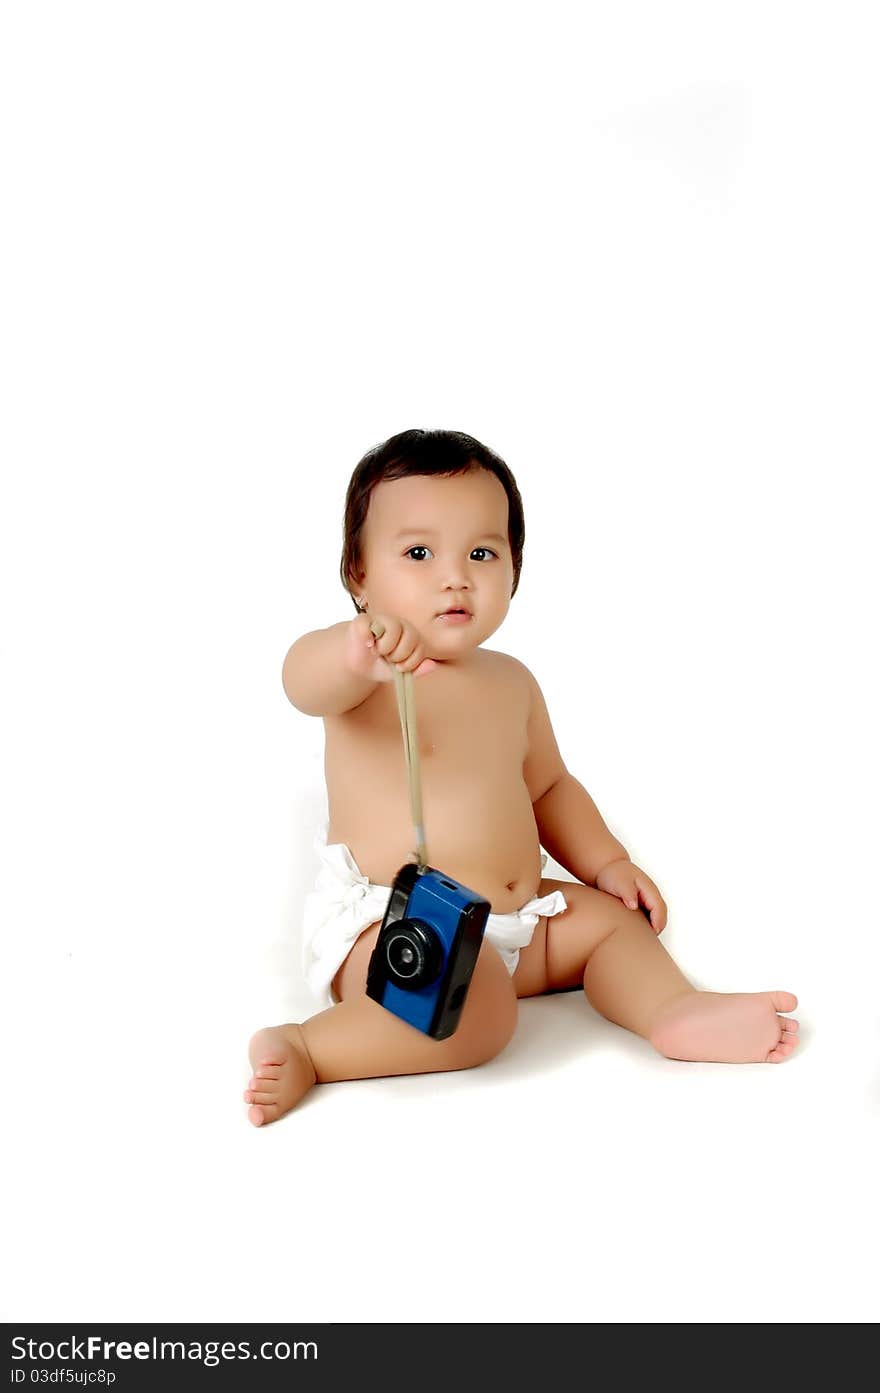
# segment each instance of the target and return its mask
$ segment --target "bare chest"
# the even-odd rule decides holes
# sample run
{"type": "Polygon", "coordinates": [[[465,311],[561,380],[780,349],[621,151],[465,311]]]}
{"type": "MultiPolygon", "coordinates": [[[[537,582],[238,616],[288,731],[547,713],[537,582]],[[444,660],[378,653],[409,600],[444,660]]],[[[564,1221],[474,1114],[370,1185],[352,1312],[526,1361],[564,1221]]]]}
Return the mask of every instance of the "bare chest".
{"type": "MultiPolygon", "coordinates": [[[[514,664],[504,655],[482,650],[474,663],[461,671],[451,666],[414,682],[424,817],[429,862],[489,899],[496,914],[513,910],[537,893],[541,865],[537,829],[522,769],[527,751],[528,692],[514,664]]],[[[328,840],[347,844],[362,873],[375,883],[389,885],[400,866],[415,854],[404,746],[394,683],[382,684],[363,705],[342,716],[325,718],[325,768],[330,818],[328,840]]]]}

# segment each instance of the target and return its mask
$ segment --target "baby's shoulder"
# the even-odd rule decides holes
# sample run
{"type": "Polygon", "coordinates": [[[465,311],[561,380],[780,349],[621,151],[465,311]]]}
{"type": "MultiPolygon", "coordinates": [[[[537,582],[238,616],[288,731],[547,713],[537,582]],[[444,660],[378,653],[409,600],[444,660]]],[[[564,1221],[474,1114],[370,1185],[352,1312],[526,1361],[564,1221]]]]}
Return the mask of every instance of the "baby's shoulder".
{"type": "Polygon", "coordinates": [[[485,678],[501,683],[506,690],[517,693],[518,698],[528,703],[531,695],[531,686],[535,680],[526,665],[511,655],[500,651],[480,648],[479,652],[483,657],[485,678]]]}
{"type": "Polygon", "coordinates": [[[546,704],[541,685],[526,664],[509,654],[491,650],[482,650],[495,661],[495,671],[500,675],[500,679],[508,690],[517,692],[518,698],[524,705],[526,714],[529,719],[544,709],[546,704]]]}

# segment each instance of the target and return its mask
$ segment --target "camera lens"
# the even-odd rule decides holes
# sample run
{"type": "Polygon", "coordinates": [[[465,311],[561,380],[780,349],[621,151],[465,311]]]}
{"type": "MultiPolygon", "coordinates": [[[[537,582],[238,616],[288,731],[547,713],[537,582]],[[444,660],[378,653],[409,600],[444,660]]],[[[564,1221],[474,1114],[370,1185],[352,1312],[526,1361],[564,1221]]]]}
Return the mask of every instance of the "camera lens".
{"type": "Polygon", "coordinates": [[[410,977],[416,975],[420,966],[420,956],[407,937],[399,935],[389,941],[387,948],[387,957],[389,965],[396,975],[403,977],[410,977]]]}
{"type": "Polygon", "coordinates": [[[400,988],[406,990],[417,990],[435,981],[441,972],[444,958],[442,946],[434,930],[419,921],[413,920],[401,920],[394,927],[385,942],[385,959],[392,981],[400,988]]]}

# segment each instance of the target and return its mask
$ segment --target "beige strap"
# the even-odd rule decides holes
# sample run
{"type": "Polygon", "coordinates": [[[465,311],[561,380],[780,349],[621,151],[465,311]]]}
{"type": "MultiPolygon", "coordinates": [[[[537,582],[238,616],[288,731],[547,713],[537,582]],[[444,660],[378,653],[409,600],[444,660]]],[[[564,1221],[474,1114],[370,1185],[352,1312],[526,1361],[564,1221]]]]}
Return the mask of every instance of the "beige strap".
{"type": "MultiPolygon", "coordinates": [[[[421,780],[414,691],[414,679],[411,672],[402,672],[392,665],[405,753],[408,769],[411,812],[416,838],[415,856],[420,871],[427,867],[428,862],[422,808],[421,780]]],[[[373,620],[369,628],[376,638],[381,638],[385,631],[384,626],[379,620],[373,620]]]]}

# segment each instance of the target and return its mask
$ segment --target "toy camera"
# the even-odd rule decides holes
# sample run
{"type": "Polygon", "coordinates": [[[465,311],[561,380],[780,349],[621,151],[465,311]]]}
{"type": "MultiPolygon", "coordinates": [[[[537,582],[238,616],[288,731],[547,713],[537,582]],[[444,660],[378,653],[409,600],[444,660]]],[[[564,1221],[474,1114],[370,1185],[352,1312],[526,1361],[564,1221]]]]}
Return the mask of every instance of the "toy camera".
{"type": "Polygon", "coordinates": [[[366,994],[417,1029],[439,1040],[452,1036],[459,1021],[491,908],[489,901],[434,868],[404,865],[396,876],[368,970],[366,994]]]}

